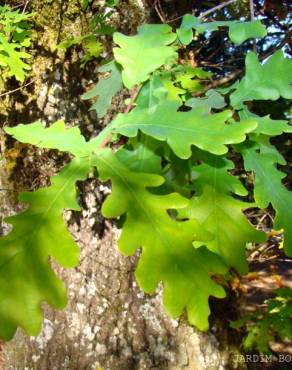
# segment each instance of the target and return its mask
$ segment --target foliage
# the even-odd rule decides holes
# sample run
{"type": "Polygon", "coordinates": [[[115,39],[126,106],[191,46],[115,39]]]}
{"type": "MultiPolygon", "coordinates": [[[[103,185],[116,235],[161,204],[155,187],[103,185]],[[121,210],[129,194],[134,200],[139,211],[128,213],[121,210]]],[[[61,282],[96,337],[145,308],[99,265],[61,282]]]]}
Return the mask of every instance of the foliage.
{"type": "Polygon", "coordinates": [[[30,46],[31,41],[29,27],[30,29],[29,21],[32,15],[33,14],[22,13],[18,10],[14,10],[9,6],[5,5],[0,7],[0,67],[1,73],[7,73],[7,77],[11,77],[14,76],[18,81],[23,82],[27,72],[30,68],[25,60],[32,56],[23,50],[30,46]]]}
{"type": "MultiPolygon", "coordinates": [[[[268,117],[259,117],[249,112],[243,103],[258,99],[268,99],[280,96],[288,97],[288,81],[283,79],[283,73],[264,78],[276,61],[278,71],[291,70],[291,62],[279,51],[263,64],[259,63],[255,55],[249,54],[246,60],[248,73],[240,82],[223,91],[211,90],[204,95],[201,79],[211,79],[210,74],[189,65],[178,65],[178,37],[168,25],[143,25],[135,36],[127,36],[115,32],[114,39],[118,46],[114,50],[115,60],[98,70],[109,74],[83,98],[98,97],[94,107],[100,117],[104,115],[114,95],[123,85],[129,89],[139,84],[139,95],[133,97],[125,113],[121,113],[96,137],[87,142],[81,136],[77,128],[65,129],[64,123],[57,122],[47,129],[38,123],[7,128],[6,132],[14,136],[17,140],[44,148],[54,148],[72,153],[76,158],[57,177],[51,188],[21,196],[32,204],[25,217],[21,215],[12,218],[13,231],[0,240],[0,262],[3,267],[0,271],[0,295],[4,298],[8,288],[7,277],[20,257],[11,251],[20,250],[25,254],[29,247],[38,252],[38,258],[43,262],[50,255],[62,264],[76,262],[71,244],[64,232],[57,237],[65,239],[57,251],[52,243],[55,228],[60,226],[59,218],[62,208],[77,208],[74,191],[74,181],[84,179],[95,167],[101,181],[111,181],[112,191],[102,206],[102,214],[108,218],[118,218],[122,227],[119,248],[126,255],[133,255],[138,248],[142,248],[136,274],[139,285],[148,293],[154,292],[159,283],[163,282],[163,298],[166,309],[172,317],[178,317],[186,307],[189,322],[203,330],[207,330],[210,311],[208,303],[209,296],[224,298],[225,292],[219,281],[228,280],[228,270],[233,267],[241,273],[247,272],[245,252],[246,243],[265,241],[265,233],[254,228],[243,213],[246,208],[254,207],[265,208],[271,202],[277,213],[274,227],[284,229],[286,251],[291,255],[291,230],[288,224],[291,206],[291,195],[281,182],[284,175],[275,168],[274,163],[283,163],[283,158],[269,142],[269,138],[292,128],[283,120],[275,121],[268,117]],[[248,192],[234,172],[234,160],[242,155],[246,171],[255,173],[254,202],[245,200],[248,192]],[[82,169],[69,176],[65,173],[79,162],[82,169]],[[205,96],[195,99],[191,96],[195,92],[205,96]],[[111,140],[115,144],[113,149],[109,148],[111,140]],[[41,240],[46,229],[46,241],[41,240]],[[252,65],[256,67],[257,73],[253,74],[252,65]],[[66,252],[72,257],[66,260],[66,252]],[[268,174],[272,183],[267,183],[268,174]],[[57,187],[60,191],[52,195],[57,187]],[[35,214],[38,221],[35,227],[35,214]]],[[[30,262],[29,279],[34,298],[31,303],[31,315],[27,315],[21,304],[14,305],[13,297],[0,303],[0,313],[9,312],[9,316],[0,321],[0,335],[7,339],[12,336],[16,326],[21,326],[31,333],[35,333],[40,321],[39,301],[45,299],[57,307],[55,295],[61,290],[51,291],[50,281],[38,291],[36,287],[40,264],[37,258],[34,266],[30,262]]],[[[18,299],[24,299],[29,290],[21,279],[22,267],[20,262],[20,273],[17,278],[18,289],[24,292],[18,299]]],[[[26,258],[34,258],[33,252],[26,258]]],[[[254,26],[249,23],[247,29],[254,26]]],[[[253,32],[244,32],[250,36],[253,32]]]]}
{"type": "Polygon", "coordinates": [[[99,42],[93,34],[90,33],[85,35],[66,39],[57,45],[58,50],[59,49],[65,49],[65,50],[77,45],[82,45],[84,53],[84,54],[81,59],[81,69],[85,66],[87,62],[95,58],[99,57],[103,50],[102,44],[99,42]]]}
{"type": "MultiPolygon", "coordinates": [[[[63,49],[67,50],[73,46],[81,46],[83,50],[84,54],[81,59],[81,68],[84,68],[87,63],[95,58],[98,58],[102,54],[103,50],[103,45],[99,40],[99,36],[104,35],[112,35],[115,29],[110,23],[110,19],[113,13],[114,7],[118,5],[118,0],[108,0],[104,3],[106,8],[102,10],[95,14],[93,14],[90,21],[89,30],[87,34],[81,36],[71,37],[64,40],[57,45],[57,49],[63,49]]],[[[82,10],[85,11],[89,8],[90,2],[89,0],[83,0],[82,5],[82,10]]]]}
{"type": "Polygon", "coordinates": [[[239,328],[246,325],[248,326],[248,333],[243,341],[243,345],[246,350],[256,349],[260,352],[268,353],[269,351],[270,343],[278,337],[283,341],[286,339],[292,339],[292,290],[286,287],[275,290],[275,298],[270,298],[265,301],[266,309],[262,312],[258,312],[248,315],[237,321],[233,321],[230,325],[234,328],[239,328]]]}

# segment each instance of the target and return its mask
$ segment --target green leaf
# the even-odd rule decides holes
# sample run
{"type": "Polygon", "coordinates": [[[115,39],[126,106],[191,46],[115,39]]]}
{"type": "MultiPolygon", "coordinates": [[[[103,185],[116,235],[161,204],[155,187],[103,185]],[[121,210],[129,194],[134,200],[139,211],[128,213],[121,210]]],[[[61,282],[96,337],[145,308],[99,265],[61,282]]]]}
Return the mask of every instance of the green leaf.
{"type": "Polygon", "coordinates": [[[59,43],[56,47],[58,49],[68,49],[73,46],[77,45],[81,45],[83,41],[89,35],[85,35],[83,36],[71,37],[67,39],[66,39],[59,43]]]}
{"type": "Polygon", "coordinates": [[[153,139],[147,136],[143,136],[140,142],[134,143],[132,150],[125,150],[127,149],[119,150],[116,154],[116,156],[120,162],[124,164],[129,170],[138,172],[151,173],[157,174],[161,173],[161,158],[156,152],[155,144],[153,139]]]}
{"type": "Polygon", "coordinates": [[[37,122],[25,125],[24,124],[20,124],[15,127],[6,127],[5,131],[19,141],[24,143],[28,143],[43,148],[54,149],[69,152],[78,157],[82,157],[90,154],[90,148],[81,134],[78,127],[66,128],[64,121],[57,121],[48,128],[44,128],[41,122],[37,122]]]}
{"type": "Polygon", "coordinates": [[[30,67],[24,60],[31,57],[28,53],[24,52],[24,48],[30,46],[31,39],[30,38],[31,34],[29,29],[30,27],[28,20],[34,15],[21,12],[18,10],[14,10],[9,6],[0,6],[0,68],[6,72],[8,77],[14,76],[18,81],[23,82],[26,74],[30,67]]]}
{"type": "Polygon", "coordinates": [[[284,246],[286,253],[290,256],[292,256],[292,230],[291,226],[292,214],[292,194],[282,183],[282,179],[286,177],[286,174],[277,170],[275,164],[278,159],[274,154],[259,152],[258,146],[251,147],[247,145],[242,145],[241,149],[240,149],[244,159],[244,166],[247,171],[253,171],[255,174],[254,197],[259,207],[266,208],[271,203],[276,212],[276,216],[274,222],[274,229],[279,230],[284,229],[284,246]]]}
{"type": "Polygon", "coordinates": [[[248,39],[257,38],[262,38],[266,36],[267,35],[267,31],[264,25],[262,24],[260,20],[255,20],[257,21],[243,22],[236,22],[232,24],[230,24],[229,29],[229,37],[232,42],[236,44],[240,44],[244,42],[248,39]]]}
{"type": "Polygon", "coordinates": [[[240,44],[251,38],[262,38],[268,34],[265,27],[260,20],[244,22],[236,21],[217,21],[202,23],[200,19],[194,16],[188,14],[183,17],[182,23],[180,27],[177,31],[178,36],[180,40],[184,45],[188,45],[192,41],[193,37],[192,29],[195,29],[198,33],[211,32],[215,31],[219,29],[219,27],[229,27],[229,37],[232,42],[236,44],[240,44]]]}
{"type": "Polygon", "coordinates": [[[89,5],[89,0],[83,0],[82,3],[82,10],[85,11],[86,11],[89,5]]]}
{"type": "Polygon", "coordinates": [[[98,69],[99,72],[110,72],[110,75],[100,80],[94,88],[90,90],[86,93],[82,95],[82,99],[86,100],[91,99],[97,99],[95,103],[91,106],[91,110],[95,110],[99,118],[104,117],[108,109],[111,104],[112,99],[122,88],[122,84],[121,73],[115,62],[111,60],[111,62],[103,66],[98,69]]]}
{"type": "Polygon", "coordinates": [[[193,16],[189,14],[185,14],[182,20],[182,23],[179,29],[177,29],[177,34],[179,39],[182,44],[186,45],[190,44],[193,39],[193,30],[191,30],[197,26],[200,22],[200,19],[193,16]]]}
{"type": "Polygon", "coordinates": [[[87,62],[91,60],[100,56],[103,50],[103,48],[102,44],[98,41],[94,35],[85,38],[83,43],[84,45],[84,55],[81,60],[81,69],[82,67],[83,69],[87,62]]]}
{"type": "Polygon", "coordinates": [[[122,76],[124,84],[127,88],[132,88],[134,85],[139,84],[147,80],[150,74],[163,65],[173,61],[177,56],[173,46],[167,46],[175,41],[177,35],[171,32],[171,27],[165,24],[163,25],[152,25],[146,24],[138,28],[138,34],[134,36],[126,36],[120,33],[114,33],[114,41],[119,47],[114,48],[113,50],[116,61],[123,66],[122,76]]]}
{"type": "Polygon", "coordinates": [[[242,102],[253,100],[276,100],[281,97],[288,99],[292,99],[292,90],[291,86],[292,80],[292,61],[284,57],[283,51],[279,50],[274,54],[262,65],[258,60],[256,54],[252,53],[249,53],[246,58],[246,74],[237,86],[236,90],[230,96],[231,105],[234,107],[240,106],[242,102]]]}
{"type": "Polygon", "coordinates": [[[285,132],[292,132],[292,126],[288,124],[288,121],[284,120],[274,120],[269,117],[269,115],[262,117],[256,115],[246,110],[242,110],[244,111],[239,112],[240,117],[246,119],[250,118],[255,120],[258,124],[253,133],[257,135],[264,134],[262,135],[273,136],[280,135],[285,132]]]}
{"type": "Polygon", "coordinates": [[[210,312],[208,301],[210,295],[220,298],[225,296],[224,290],[211,279],[209,275],[215,273],[224,274],[226,269],[220,258],[205,248],[194,249],[192,242],[196,236],[203,237],[204,232],[195,220],[182,222],[176,221],[167,213],[167,209],[177,209],[187,206],[188,200],[175,193],[161,196],[153,194],[146,188],[160,186],[164,180],[161,176],[152,174],[131,172],[117,159],[116,155],[106,149],[96,160],[101,179],[105,181],[112,180],[112,193],[106,200],[102,207],[102,212],[105,217],[114,218],[126,213],[126,218],[121,237],[118,243],[120,250],[127,255],[134,254],[137,248],[142,247],[142,252],[136,272],[136,276],[139,284],[148,294],[154,292],[159,282],[163,281],[164,289],[163,299],[166,309],[170,315],[177,317],[186,306],[190,323],[195,325],[202,330],[206,330],[208,326],[208,316],[210,312]]]}
{"type": "Polygon", "coordinates": [[[255,21],[244,22],[234,21],[220,21],[216,22],[204,23],[199,24],[194,27],[198,33],[203,33],[207,31],[211,32],[216,30],[220,27],[229,27],[229,37],[232,42],[236,44],[240,44],[251,38],[262,38],[267,35],[266,27],[258,20],[255,21]]]}
{"type": "MultiPolygon", "coordinates": [[[[222,257],[228,265],[234,267],[241,273],[247,273],[248,269],[245,254],[246,243],[255,241],[260,243],[266,240],[265,234],[254,229],[249,223],[243,212],[243,210],[252,206],[252,204],[233,198],[232,193],[237,195],[244,196],[249,194],[237,178],[227,173],[235,167],[232,162],[221,157],[206,155],[197,157],[206,161],[206,163],[193,168],[195,177],[194,186],[196,193],[192,199],[190,205],[184,210],[180,210],[180,217],[185,217],[198,220],[204,229],[211,233],[215,237],[211,240],[206,242],[208,249],[222,257]]],[[[202,245],[202,242],[196,243],[196,245],[202,245]]]]}
{"type": "Polygon", "coordinates": [[[156,106],[161,100],[165,100],[166,98],[170,98],[170,93],[161,76],[154,74],[141,88],[137,97],[135,103],[139,108],[150,108],[156,106]]]}
{"type": "Polygon", "coordinates": [[[137,135],[138,130],[161,141],[166,141],[177,156],[185,159],[191,157],[191,145],[195,145],[201,149],[220,155],[227,152],[227,144],[243,142],[245,138],[245,134],[253,130],[256,126],[256,122],[252,121],[243,121],[239,123],[226,124],[226,121],[231,118],[232,112],[228,111],[206,116],[204,110],[193,110],[186,112],[177,112],[180,103],[172,101],[163,101],[154,109],[135,109],[128,114],[119,114],[115,120],[115,130],[121,134],[129,137],[133,137],[137,135]]]}
{"type": "Polygon", "coordinates": [[[251,140],[256,142],[261,153],[263,154],[267,154],[271,155],[275,158],[275,162],[280,163],[278,164],[284,165],[286,164],[286,160],[284,158],[275,147],[270,142],[270,138],[269,136],[254,134],[252,133],[248,136],[250,136],[251,140]]]}
{"type": "Polygon", "coordinates": [[[40,306],[45,301],[56,308],[63,308],[66,304],[66,293],[64,285],[56,276],[50,266],[48,258],[50,256],[64,267],[73,267],[78,263],[79,249],[68,232],[62,218],[62,211],[66,208],[79,210],[76,195],[75,182],[86,178],[89,168],[88,164],[76,159],[63,169],[60,174],[54,177],[50,187],[41,189],[33,193],[26,192],[21,194],[20,200],[31,206],[21,214],[6,219],[13,227],[12,232],[0,239],[0,337],[6,340],[11,339],[17,327],[21,327],[30,335],[37,335],[41,327],[42,316],[40,306]]]}

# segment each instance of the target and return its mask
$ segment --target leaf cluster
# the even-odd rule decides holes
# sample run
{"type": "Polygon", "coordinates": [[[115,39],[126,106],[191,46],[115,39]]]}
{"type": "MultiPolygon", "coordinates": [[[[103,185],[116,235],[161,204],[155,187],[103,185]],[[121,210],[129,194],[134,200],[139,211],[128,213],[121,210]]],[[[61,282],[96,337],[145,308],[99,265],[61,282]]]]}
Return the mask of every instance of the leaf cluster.
{"type": "Polygon", "coordinates": [[[248,333],[243,341],[243,345],[246,350],[256,349],[260,352],[266,353],[270,352],[270,344],[279,338],[283,341],[287,339],[292,340],[292,290],[287,287],[278,289],[274,292],[276,297],[265,300],[265,308],[263,312],[258,311],[253,314],[246,316],[239,320],[231,322],[231,326],[236,329],[245,326],[247,326],[248,333]]]}
{"type": "MultiPolygon", "coordinates": [[[[101,181],[112,182],[112,191],[102,206],[103,217],[119,220],[122,230],[118,245],[122,254],[131,255],[142,248],[135,276],[141,288],[148,293],[153,293],[161,281],[163,285],[163,299],[166,310],[172,317],[177,317],[186,309],[190,323],[202,330],[208,329],[209,297],[223,298],[225,294],[224,285],[228,280],[228,271],[232,268],[241,273],[247,273],[246,244],[264,242],[266,237],[265,233],[255,228],[246,217],[243,210],[251,207],[266,208],[270,202],[276,211],[275,228],[284,230],[284,248],[288,255],[292,255],[291,230],[289,223],[291,219],[291,194],[281,182],[285,176],[276,166],[286,162],[270,142],[270,138],[283,132],[291,132],[291,127],[286,121],[257,116],[248,109],[246,103],[251,101],[284,98],[288,98],[291,93],[289,89],[292,81],[291,64],[282,51],[277,52],[262,64],[253,52],[246,56],[246,75],[238,82],[223,90],[211,90],[204,95],[202,84],[212,76],[200,68],[179,64],[177,50],[180,44],[179,35],[166,25],[142,25],[135,36],[113,34],[117,46],[114,50],[115,60],[99,69],[104,75],[95,88],[85,94],[84,99],[97,98],[94,107],[101,118],[105,114],[113,97],[122,87],[140,89],[124,113],[119,113],[97,137],[86,143],[78,128],[66,129],[64,122],[57,122],[46,130],[39,122],[5,129],[17,140],[45,148],[53,148],[72,153],[75,158],[54,180],[51,187],[21,197],[32,204],[24,217],[20,215],[12,218],[13,232],[0,240],[0,299],[0,337],[11,338],[17,326],[22,326],[30,334],[36,333],[41,323],[40,303],[45,299],[58,308],[65,299],[53,273],[46,264],[46,269],[41,268],[50,255],[64,266],[76,262],[76,248],[60,225],[60,214],[64,208],[77,209],[74,185],[77,179],[83,179],[95,168],[101,181]],[[253,200],[247,201],[248,191],[234,171],[236,158],[242,158],[245,170],[254,175],[253,200]],[[30,268],[22,272],[29,275],[29,285],[24,284],[15,272],[25,262],[30,268]],[[9,284],[15,288],[10,297],[6,298],[9,284]],[[193,93],[202,93],[202,98],[193,98],[193,93]],[[56,250],[55,239],[57,234],[60,249],[56,250]],[[281,73],[274,74],[275,64],[281,73]],[[32,315],[25,319],[28,310],[32,315]]],[[[241,24],[244,36],[254,34],[250,30],[255,24],[241,24]]]]}
{"type": "Polygon", "coordinates": [[[30,26],[29,22],[32,15],[27,13],[22,13],[18,10],[13,10],[9,5],[0,6],[0,69],[9,77],[14,76],[18,81],[23,82],[27,72],[30,68],[25,60],[31,57],[29,53],[23,51],[30,46],[31,40],[30,26]]]}

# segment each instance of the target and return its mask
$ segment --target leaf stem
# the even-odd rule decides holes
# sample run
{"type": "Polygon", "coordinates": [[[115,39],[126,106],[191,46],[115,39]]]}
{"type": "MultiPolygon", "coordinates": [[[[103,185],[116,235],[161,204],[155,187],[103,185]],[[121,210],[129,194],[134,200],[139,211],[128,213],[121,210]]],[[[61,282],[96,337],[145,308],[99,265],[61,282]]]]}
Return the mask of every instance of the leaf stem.
{"type": "MultiPolygon", "coordinates": [[[[253,21],[255,20],[254,3],[254,1],[253,0],[249,0],[250,14],[250,20],[253,21]]],[[[256,41],[257,40],[253,39],[253,51],[256,53],[257,52],[256,41]]]]}
{"type": "MultiPolygon", "coordinates": [[[[137,85],[139,86],[135,87],[131,95],[130,102],[127,106],[125,110],[124,109],[124,114],[125,114],[129,113],[132,108],[133,108],[134,104],[135,101],[138,95],[141,88],[141,85],[137,85]]],[[[100,145],[101,150],[103,148],[111,141],[113,134],[111,131],[100,145]]]]}
{"type": "Polygon", "coordinates": [[[230,0],[223,2],[223,3],[216,6],[200,14],[199,18],[201,19],[204,18],[208,15],[229,5],[237,1],[238,0],[230,0]]]}

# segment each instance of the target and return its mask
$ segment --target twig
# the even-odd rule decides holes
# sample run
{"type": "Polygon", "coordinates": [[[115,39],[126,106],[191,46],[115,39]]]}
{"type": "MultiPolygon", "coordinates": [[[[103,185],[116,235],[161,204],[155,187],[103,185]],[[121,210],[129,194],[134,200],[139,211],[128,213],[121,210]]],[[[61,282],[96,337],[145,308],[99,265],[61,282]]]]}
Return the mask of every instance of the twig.
{"type": "Polygon", "coordinates": [[[1,97],[8,95],[9,95],[22,89],[30,85],[36,81],[36,79],[33,79],[33,80],[27,83],[26,84],[19,87],[13,90],[11,90],[7,92],[0,94],[0,98],[1,97]]]}
{"type": "MultiPolygon", "coordinates": [[[[254,6],[254,2],[253,0],[249,0],[250,14],[250,20],[253,21],[254,21],[255,17],[254,6]]],[[[253,51],[256,53],[257,52],[256,41],[257,40],[253,39],[253,51]]]]}
{"type": "Polygon", "coordinates": [[[154,7],[159,17],[163,24],[164,23],[169,23],[167,22],[166,22],[161,6],[160,2],[159,0],[155,0],[154,5],[154,7]]]}
{"type": "Polygon", "coordinates": [[[281,29],[286,32],[289,27],[289,26],[282,25],[276,18],[274,15],[268,12],[265,12],[263,11],[261,6],[257,0],[254,1],[254,2],[256,6],[257,11],[263,16],[267,17],[270,20],[274,23],[281,29]]]}
{"type": "MultiPolygon", "coordinates": [[[[206,11],[200,14],[199,19],[205,18],[208,15],[229,5],[239,0],[230,0],[228,1],[227,1],[206,11]]],[[[172,23],[183,18],[183,14],[182,16],[177,17],[173,19],[165,21],[162,22],[166,23],[172,23]]],[[[158,14],[159,16],[159,13],[158,14]]]]}
{"type": "Polygon", "coordinates": [[[140,85],[136,87],[131,95],[129,106],[128,104],[124,112],[125,114],[129,113],[132,108],[141,88],[141,85],[140,85]]]}
{"type": "MultiPolygon", "coordinates": [[[[129,113],[132,108],[141,88],[141,85],[138,85],[133,91],[131,95],[129,106],[128,104],[126,108],[124,111],[125,114],[129,113]]],[[[111,140],[113,135],[112,131],[104,140],[100,145],[100,147],[101,149],[105,147],[111,140]]]]}
{"type": "Polygon", "coordinates": [[[25,4],[23,8],[22,13],[23,15],[25,12],[27,7],[30,0],[26,0],[25,4]]]}
{"type": "MultiPolygon", "coordinates": [[[[215,88],[223,85],[233,80],[239,76],[243,73],[243,69],[238,69],[240,70],[235,71],[229,75],[220,79],[215,80],[206,86],[205,87],[202,91],[192,94],[193,97],[198,97],[202,95],[207,91],[212,88],[215,88]]],[[[272,55],[276,51],[282,48],[290,39],[292,31],[287,33],[284,39],[275,47],[271,47],[265,54],[259,55],[258,59],[261,61],[265,60],[267,58],[272,55]]]]}
{"type": "Polygon", "coordinates": [[[216,88],[217,87],[225,84],[233,80],[243,73],[243,70],[240,69],[240,70],[235,71],[229,75],[220,79],[216,80],[215,80],[208,85],[202,90],[204,91],[197,92],[191,95],[194,97],[197,97],[202,95],[207,91],[212,88],[216,88]]]}
{"type": "Polygon", "coordinates": [[[206,17],[208,15],[229,5],[237,1],[238,0],[228,0],[223,3],[216,6],[200,14],[199,18],[201,19],[206,17]]]}

